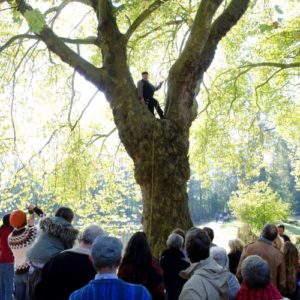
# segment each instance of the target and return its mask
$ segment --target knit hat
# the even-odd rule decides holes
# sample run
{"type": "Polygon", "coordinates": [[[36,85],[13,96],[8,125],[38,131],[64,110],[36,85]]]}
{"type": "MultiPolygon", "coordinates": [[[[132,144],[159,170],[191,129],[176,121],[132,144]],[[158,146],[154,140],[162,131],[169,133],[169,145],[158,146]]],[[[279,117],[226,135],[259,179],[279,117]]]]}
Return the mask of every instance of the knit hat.
{"type": "Polygon", "coordinates": [[[9,220],[12,227],[18,228],[22,227],[26,225],[26,214],[21,210],[16,210],[10,214],[10,218],[9,220]]]}
{"type": "Polygon", "coordinates": [[[116,238],[108,236],[98,236],[95,240],[92,247],[91,254],[92,259],[95,267],[97,268],[106,267],[110,267],[114,266],[121,257],[122,251],[122,244],[120,240],[116,238]]]}

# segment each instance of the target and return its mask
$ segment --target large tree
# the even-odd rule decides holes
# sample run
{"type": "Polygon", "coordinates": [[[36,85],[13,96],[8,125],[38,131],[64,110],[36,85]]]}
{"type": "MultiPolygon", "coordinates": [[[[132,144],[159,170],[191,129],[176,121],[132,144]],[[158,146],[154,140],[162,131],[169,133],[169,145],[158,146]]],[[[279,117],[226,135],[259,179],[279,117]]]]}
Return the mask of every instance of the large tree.
{"type": "MultiPolygon", "coordinates": [[[[14,2],[8,1],[12,8],[23,15],[26,19],[32,34],[27,33],[12,37],[0,49],[2,51],[17,40],[28,39],[42,40],[50,51],[96,86],[98,90],[104,93],[113,113],[114,121],[118,130],[119,136],[127,152],[134,162],[134,169],[136,181],[140,185],[143,199],[143,224],[154,253],[158,254],[165,242],[167,236],[174,227],[181,227],[187,230],[192,224],[188,207],[187,184],[190,174],[188,155],[189,149],[189,132],[193,119],[193,102],[203,78],[213,59],[219,42],[241,18],[247,9],[250,0],[232,0],[228,3],[223,3],[223,0],[203,0],[199,3],[195,2],[197,6],[195,16],[189,21],[190,29],[179,56],[172,65],[168,74],[165,113],[165,119],[161,120],[155,119],[142,103],[138,100],[136,88],[128,63],[128,54],[129,44],[136,31],[147,23],[159,10],[163,10],[169,0],[155,0],[151,3],[146,3],[144,10],[130,21],[128,26],[124,30],[124,24],[120,25],[118,18],[118,12],[124,8],[111,0],[74,0],[92,8],[97,19],[97,36],[77,39],[62,38],[55,33],[53,27],[39,11],[23,0],[18,0],[14,2]],[[102,66],[99,67],[86,59],[73,49],[69,44],[91,44],[98,49],[100,53],[102,66]]],[[[73,1],[65,0],[58,6],[52,8],[46,13],[59,12],[73,1]]],[[[181,21],[174,16],[175,23],[181,21]]]]}

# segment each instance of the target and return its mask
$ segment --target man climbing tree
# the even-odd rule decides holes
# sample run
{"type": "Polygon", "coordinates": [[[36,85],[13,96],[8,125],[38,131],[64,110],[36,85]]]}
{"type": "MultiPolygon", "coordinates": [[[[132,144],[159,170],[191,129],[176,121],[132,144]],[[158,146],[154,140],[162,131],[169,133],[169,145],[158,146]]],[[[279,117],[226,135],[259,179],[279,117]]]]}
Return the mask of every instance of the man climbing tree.
{"type": "MultiPolygon", "coordinates": [[[[1,1],[1,5],[5,4],[12,13],[11,19],[24,17],[32,34],[27,32],[10,37],[0,48],[0,53],[25,41],[43,42],[47,47],[42,46],[39,51],[43,51],[52,63],[54,54],[102,91],[110,105],[121,142],[134,163],[135,178],[141,188],[143,200],[143,215],[142,222],[154,254],[158,255],[164,246],[167,237],[174,228],[188,229],[192,224],[188,207],[187,184],[190,176],[189,159],[189,132],[193,118],[193,104],[204,74],[213,60],[218,43],[240,19],[247,9],[250,0],[211,0],[193,1],[193,13],[180,18],[182,1],[156,0],[152,1],[135,1],[130,4],[126,1],[98,0],[64,0],[57,6],[52,6],[43,13],[23,0],[1,1]],[[153,25],[152,33],[165,26],[175,27],[185,22],[188,33],[183,42],[177,58],[172,59],[167,82],[166,106],[163,120],[156,119],[142,103],[137,105],[138,97],[136,87],[128,65],[129,53],[133,46],[132,37],[138,38],[136,44],[143,44],[141,41],[148,33],[150,19],[160,23],[157,30],[153,25]],[[59,35],[59,29],[64,36],[68,25],[63,22],[61,28],[54,26],[57,19],[69,5],[83,5],[88,7],[93,16],[85,28],[92,33],[91,23],[97,36],[82,37],[86,32],[80,30],[75,38],[66,38],[59,35]],[[81,44],[97,52],[97,59],[93,60],[80,49],[81,44]],[[167,7],[171,13],[164,14],[165,19],[159,18],[167,7]],[[131,5],[138,5],[133,14],[131,5]],[[142,27],[145,34],[139,33],[142,27]]],[[[31,3],[44,9],[46,4],[54,5],[52,1],[40,1],[31,3]]],[[[18,52],[13,55],[6,55],[6,57],[16,57],[18,52]]],[[[191,5],[191,1],[186,1],[185,6],[191,5]]],[[[24,23],[19,30],[24,30],[24,23]]],[[[183,32],[177,31],[179,37],[183,32]]],[[[156,47],[154,42],[150,47],[156,47]]],[[[14,67],[19,65],[14,63],[14,67]]]]}
{"type": "Polygon", "coordinates": [[[148,72],[143,72],[142,75],[142,80],[139,81],[137,85],[138,91],[138,96],[141,101],[147,105],[150,111],[154,116],[154,107],[162,120],[164,117],[164,115],[162,110],[158,101],[153,97],[155,92],[156,91],[160,89],[163,83],[164,82],[160,82],[156,87],[150,83],[148,78],[149,76],[148,72]]]}

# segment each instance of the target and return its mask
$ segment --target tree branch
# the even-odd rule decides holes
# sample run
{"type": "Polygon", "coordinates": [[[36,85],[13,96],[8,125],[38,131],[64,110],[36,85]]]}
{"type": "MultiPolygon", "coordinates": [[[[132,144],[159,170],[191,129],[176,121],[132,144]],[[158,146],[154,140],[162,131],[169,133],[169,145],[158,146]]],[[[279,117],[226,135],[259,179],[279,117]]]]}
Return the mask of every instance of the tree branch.
{"type": "Polygon", "coordinates": [[[257,63],[253,64],[251,63],[240,66],[239,68],[250,68],[248,69],[259,67],[270,67],[283,69],[294,68],[299,68],[300,66],[300,62],[298,62],[287,64],[283,63],[269,62],[260,62],[262,63],[257,63]]]}
{"type": "MultiPolygon", "coordinates": [[[[101,90],[104,90],[105,86],[105,82],[108,78],[104,70],[96,67],[87,61],[66,45],[62,39],[54,33],[52,29],[45,25],[42,29],[37,35],[47,46],[50,50],[60,57],[60,59],[75,69],[79,73],[94,84],[101,90]]],[[[27,4],[24,0],[17,0],[18,10],[24,15],[28,11],[32,10],[32,7],[27,4]]]]}
{"type": "Polygon", "coordinates": [[[212,21],[216,12],[223,0],[202,0],[198,8],[193,25],[185,46],[179,57],[170,70],[170,74],[168,83],[169,85],[169,90],[167,100],[166,112],[167,118],[171,118],[177,122],[183,122],[188,126],[190,126],[190,115],[187,113],[182,113],[188,109],[191,111],[192,104],[194,96],[194,91],[199,80],[199,65],[201,61],[201,54],[207,43],[211,31],[212,21]]]}
{"type": "MultiPolygon", "coordinates": [[[[41,38],[39,36],[26,33],[24,34],[22,34],[16,35],[12,37],[5,43],[1,46],[0,47],[0,53],[2,52],[9,47],[16,41],[19,40],[28,39],[37,40],[41,40],[41,38]]],[[[70,44],[78,44],[76,45],[83,44],[87,45],[91,44],[95,44],[95,42],[97,38],[95,37],[89,37],[82,39],[74,39],[61,37],[57,37],[59,38],[64,42],[70,44]]]]}
{"type": "Polygon", "coordinates": [[[150,4],[148,8],[141,13],[135,20],[128,29],[125,35],[125,40],[128,41],[132,35],[142,23],[146,21],[154,11],[155,11],[162,6],[161,5],[168,1],[169,0],[157,0],[150,4]]]}
{"type": "Polygon", "coordinates": [[[220,41],[230,30],[239,20],[247,10],[250,0],[242,0],[244,1],[236,0],[232,0],[228,6],[224,11],[214,22],[206,45],[202,53],[200,61],[201,61],[200,66],[200,77],[202,78],[204,74],[210,65],[214,57],[217,46],[220,41]]]}

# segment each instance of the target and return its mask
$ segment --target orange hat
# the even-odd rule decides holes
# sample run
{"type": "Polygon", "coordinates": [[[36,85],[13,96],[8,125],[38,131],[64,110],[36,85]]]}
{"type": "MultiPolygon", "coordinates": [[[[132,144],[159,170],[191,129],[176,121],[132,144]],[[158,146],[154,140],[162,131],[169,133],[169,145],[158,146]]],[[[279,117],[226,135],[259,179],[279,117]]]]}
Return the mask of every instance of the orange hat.
{"type": "Polygon", "coordinates": [[[16,227],[14,228],[19,228],[25,226],[27,222],[26,221],[26,214],[21,210],[16,210],[10,214],[10,222],[11,226],[16,227]]]}

